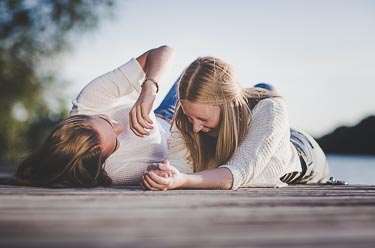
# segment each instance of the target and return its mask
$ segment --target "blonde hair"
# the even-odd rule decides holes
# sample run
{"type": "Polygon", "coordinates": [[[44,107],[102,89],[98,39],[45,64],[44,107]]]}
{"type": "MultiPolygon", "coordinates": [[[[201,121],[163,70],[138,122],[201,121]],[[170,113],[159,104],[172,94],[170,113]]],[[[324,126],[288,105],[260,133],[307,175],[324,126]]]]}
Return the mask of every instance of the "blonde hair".
{"type": "Polygon", "coordinates": [[[228,162],[234,155],[247,133],[249,125],[251,121],[251,109],[255,106],[257,102],[265,98],[277,96],[269,91],[257,88],[245,89],[241,88],[235,78],[233,69],[230,65],[215,57],[201,57],[192,62],[185,71],[181,77],[179,84],[178,96],[180,101],[187,101],[212,105],[219,106],[221,112],[217,140],[202,132],[194,133],[192,124],[188,120],[187,116],[183,112],[179,103],[177,107],[174,123],[182,134],[186,145],[190,153],[189,161],[193,164],[195,171],[200,171],[217,167],[228,162]]]}
{"type": "Polygon", "coordinates": [[[15,175],[17,184],[48,187],[82,187],[107,186],[111,184],[111,180],[107,175],[102,166],[105,159],[102,154],[99,142],[99,137],[97,131],[93,129],[89,122],[92,117],[85,115],[77,115],[68,118],[60,123],[48,137],[43,145],[36,151],[30,155],[22,162],[15,175]]]}

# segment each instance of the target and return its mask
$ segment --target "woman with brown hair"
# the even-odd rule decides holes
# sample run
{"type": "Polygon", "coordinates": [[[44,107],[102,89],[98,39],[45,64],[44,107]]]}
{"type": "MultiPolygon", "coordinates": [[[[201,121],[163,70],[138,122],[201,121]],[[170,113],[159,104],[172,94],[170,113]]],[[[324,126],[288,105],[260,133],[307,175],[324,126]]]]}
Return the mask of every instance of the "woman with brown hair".
{"type": "Polygon", "coordinates": [[[172,119],[174,108],[169,107],[175,103],[174,91],[176,87],[174,86],[159,108],[153,113],[152,108],[159,86],[172,63],[174,52],[169,46],[163,46],[158,48],[149,50],[137,58],[133,59],[116,69],[97,78],[86,85],[75,100],[69,117],[58,125],[40,148],[32,153],[22,162],[15,175],[18,184],[34,186],[53,187],[83,187],[106,186],[113,184],[139,185],[142,173],[149,164],[162,161],[166,155],[170,124],[167,119],[172,119]],[[140,123],[145,129],[138,130],[140,123]]]}

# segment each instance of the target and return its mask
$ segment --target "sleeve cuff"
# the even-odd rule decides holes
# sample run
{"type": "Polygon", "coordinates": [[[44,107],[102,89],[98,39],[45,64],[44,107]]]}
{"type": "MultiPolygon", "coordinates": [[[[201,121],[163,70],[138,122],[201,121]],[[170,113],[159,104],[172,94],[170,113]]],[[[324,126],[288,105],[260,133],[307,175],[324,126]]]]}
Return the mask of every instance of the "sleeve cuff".
{"type": "Polygon", "coordinates": [[[227,165],[218,166],[221,168],[226,168],[231,172],[233,177],[232,190],[236,190],[243,185],[245,180],[243,178],[244,172],[243,172],[236,166],[227,165]]]}
{"type": "Polygon", "coordinates": [[[127,79],[130,83],[136,90],[138,92],[142,91],[141,90],[141,85],[146,75],[141,66],[135,58],[132,58],[130,61],[123,65],[119,67],[119,69],[127,79]]]}

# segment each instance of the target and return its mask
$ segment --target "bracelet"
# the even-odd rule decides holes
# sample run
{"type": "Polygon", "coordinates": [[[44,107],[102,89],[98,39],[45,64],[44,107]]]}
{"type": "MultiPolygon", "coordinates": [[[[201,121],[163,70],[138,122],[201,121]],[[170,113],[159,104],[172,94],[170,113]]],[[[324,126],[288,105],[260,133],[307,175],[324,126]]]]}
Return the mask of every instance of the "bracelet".
{"type": "Polygon", "coordinates": [[[141,85],[142,88],[147,81],[151,81],[156,87],[156,93],[160,92],[159,91],[159,83],[157,81],[150,77],[146,77],[142,84],[141,85]]]}

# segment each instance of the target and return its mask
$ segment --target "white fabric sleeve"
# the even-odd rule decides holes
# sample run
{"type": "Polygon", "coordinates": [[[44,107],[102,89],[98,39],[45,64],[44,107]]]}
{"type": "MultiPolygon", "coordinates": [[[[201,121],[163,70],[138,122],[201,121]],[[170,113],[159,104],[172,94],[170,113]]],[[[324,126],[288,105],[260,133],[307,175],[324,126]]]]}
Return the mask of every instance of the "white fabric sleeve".
{"type": "Polygon", "coordinates": [[[182,173],[190,173],[194,172],[192,164],[190,164],[187,160],[188,157],[190,153],[189,152],[186,146],[182,135],[175,125],[172,125],[171,132],[171,133],[167,141],[168,145],[168,150],[167,159],[171,165],[175,167],[182,173]]]}
{"type": "Polygon", "coordinates": [[[133,58],[125,64],[114,70],[96,78],[85,86],[77,97],[73,102],[73,107],[70,115],[79,114],[77,113],[86,114],[96,113],[100,110],[104,110],[112,108],[121,97],[132,95],[133,98],[138,96],[141,89],[141,84],[146,76],[143,69],[136,59],[133,58]]]}
{"type": "MultiPolygon", "coordinates": [[[[253,109],[253,113],[248,132],[233,158],[225,165],[219,166],[227,168],[230,170],[233,176],[233,182],[232,189],[236,189],[249,183],[259,175],[265,168],[271,157],[280,144],[282,138],[284,138],[284,132],[285,128],[289,129],[289,125],[287,111],[285,102],[283,100],[276,98],[269,98],[260,101],[253,109]]],[[[270,180],[277,180],[281,170],[275,169],[275,170],[267,168],[267,174],[270,174],[270,180]]]]}

